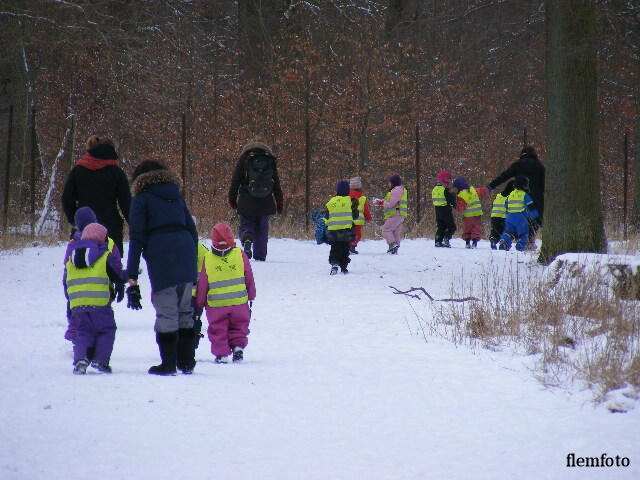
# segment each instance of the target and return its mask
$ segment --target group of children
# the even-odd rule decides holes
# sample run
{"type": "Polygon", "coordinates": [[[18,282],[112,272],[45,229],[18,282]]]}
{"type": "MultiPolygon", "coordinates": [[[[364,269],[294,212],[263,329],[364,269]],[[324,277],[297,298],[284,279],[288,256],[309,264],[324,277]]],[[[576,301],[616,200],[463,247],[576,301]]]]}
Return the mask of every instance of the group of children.
{"type": "MultiPolygon", "coordinates": [[[[348,183],[345,179],[337,183],[335,196],[329,199],[323,211],[312,212],[312,218],[316,224],[316,240],[318,244],[329,243],[331,247],[329,255],[330,275],[336,275],[339,269],[346,275],[351,254],[358,254],[356,248],[361,238],[363,225],[372,219],[367,198],[362,192],[362,181],[360,177],[352,177],[348,183]]],[[[437,182],[432,191],[432,201],[435,208],[436,226],[435,247],[451,248],[450,241],[456,230],[453,210],[462,214],[462,235],[466,248],[477,248],[482,232],[482,219],[483,212],[481,200],[490,194],[489,187],[472,187],[464,177],[453,178],[450,172],[443,170],[437,174],[437,182]]],[[[491,214],[491,229],[490,240],[492,249],[510,250],[514,240],[518,251],[527,249],[531,222],[539,217],[528,191],[528,177],[518,176],[507,184],[506,188],[494,198],[491,214]]],[[[400,246],[402,226],[408,213],[407,190],[402,184],[401,176],[394,174],[388,180],[388,191],[383,199],[373,199],[373,206],[383,207],[384,222],[381,233],[388,245],[387,254],[397,254],[400,246]]]]}
{"type": "MultiPolygon", "coordinates": [[[[481,237],[482,225],[481,220],[483,213],[481,199],[487,197],[490,191],[487,187],[472,187],[464,177],[452,178],[450,172],[443,170],[438,173],[436,186],[432,189],[432,201],[435,208],[437,228],[435,239],[435,247],[450,247],[450,240],[456,229],[453,213],[454,209],[462,214],[463,229],[462,236],[467,248],[476,248],[481,237]],[[453,193],[448,189],[451,183],[453,193]]],[[[539,216],[529,192],[529,179],[524,176],[518,176],[509,182],[503,191],[497,194],[493,202],[491,213],[491,232],[489,237],[492,249],[510,250],[513,242],[516,241],[516,249],[520,251],[527,249],[529,239],[530,225],[539,216]]]]}
{"type": "MultiPolygon", "coordinates": [[[[73,374],[85,374],[89,366],[99,373],[111,373],[110,360],[115,339],[116,325],[112,303],[115,299],[119,303],[124,297],[124,285],[129,276],[122,266],[121,252],[108,235],[107,229],[97,222],[95,213],[88,207],[80,207],[75,214],[75,230],[65,252],[63,282],[66,300],[68,327],[64,337],[73,343],[73,374]]],[[[217,223],[211,231],[211,250],[199,243],[197,260],[199,275],[192,292],[192,302],[194,321],[194,348],[198,348],[202,323],[200,317],[205,308],[209,325],[207,331],[216,363],[227,363],[230,357],[233,362],[242,361],[248,341],[251,305],[256,295],[254,278],[248,257],[235,243],[230,227],[224,223],[217,223]]],[[[182,364],[180,358],[174,358],[175,365],[167,371],[175,376],[177,366],[185,374],[192,374],[195,362],[187,366],[182,364]]]]}

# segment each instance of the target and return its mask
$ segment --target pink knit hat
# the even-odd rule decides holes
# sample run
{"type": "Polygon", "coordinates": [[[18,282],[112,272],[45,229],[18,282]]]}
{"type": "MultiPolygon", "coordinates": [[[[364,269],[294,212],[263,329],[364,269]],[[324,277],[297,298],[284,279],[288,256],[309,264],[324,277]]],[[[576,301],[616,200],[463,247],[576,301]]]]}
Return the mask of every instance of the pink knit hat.
{"type": "Polygon", "coordinates": [[[83,229],[81,239],[84,240],[93,240],[99,242],[105,242],[107,234],[107,229],[102,225],[98,223],[90,223],[83,229]]]}
{"type": "Polygon", "coordinates": [[[441,170],[437,175],[437,180],[445,186],[449,186],[450,181],[451,183],[452,176],[450,172],[446,170],[441,170]]]}
{"type": "Polygon", "coordinates": [[[212,229],[211,234],[211,238],[213,247],[219,250],[225,250],[228,248],[234,247],[236,246],[233,234],[228,224],[224,223],[217,223],[212,229]]]}

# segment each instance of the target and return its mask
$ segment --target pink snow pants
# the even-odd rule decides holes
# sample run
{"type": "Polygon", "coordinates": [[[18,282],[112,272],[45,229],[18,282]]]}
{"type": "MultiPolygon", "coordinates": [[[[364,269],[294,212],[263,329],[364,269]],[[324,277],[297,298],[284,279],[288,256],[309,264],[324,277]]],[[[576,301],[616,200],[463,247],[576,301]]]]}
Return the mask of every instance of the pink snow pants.
{"type": "Polygon", "coordinates": [[[481,220],[482,216],[476,216],[472,217],[463,217],[463,230],[462,237],[464,240],[471,239],[469,240],[477,239],[481,239],[482,224],[481,220]]]}
{"type": "Polygon", "coordinates": [[[209,325],[207,331],[209,339],[211,343],[211,351],[214,356],[225,356],[230,355],[233,347],[238,346],[244,349],[248,343],[250,315],[249,305],[246,303],[241,305],[224,307],[206,307],[207,318],[209,325]]]}
{"type": "Polygon", "coordinates": [[[388,218],[384,223],[381,232],[383,237],[387,242],[390,246],[393,243],[400,245],[404,218],[402,215],[398,214],[388,218]]]}

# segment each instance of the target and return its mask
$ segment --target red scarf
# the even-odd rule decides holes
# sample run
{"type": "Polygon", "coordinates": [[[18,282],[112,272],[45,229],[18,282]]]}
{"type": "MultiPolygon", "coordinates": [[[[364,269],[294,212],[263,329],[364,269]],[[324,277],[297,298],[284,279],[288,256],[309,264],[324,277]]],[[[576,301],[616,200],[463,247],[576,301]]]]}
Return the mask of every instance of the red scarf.
{"type": "Polygon", "coordinates": [[[95,158],[90,153],[85,153],[81,158],[77,160],[76,165],[82,166],[90,170],[96,170],[101,169],[108,166],[118,166],[117,160],[110,160],[95,158]]]}

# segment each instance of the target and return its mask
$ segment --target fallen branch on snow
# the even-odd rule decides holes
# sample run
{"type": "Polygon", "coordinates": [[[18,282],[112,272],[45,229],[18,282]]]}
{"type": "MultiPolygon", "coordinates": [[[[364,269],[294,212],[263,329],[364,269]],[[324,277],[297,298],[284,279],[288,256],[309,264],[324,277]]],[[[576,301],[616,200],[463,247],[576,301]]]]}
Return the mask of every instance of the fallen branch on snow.
{"type": "Polygon", "coordinates": [[[393,286],[388,286],[394,290],[393,294],[399,294],[408,296],[420,300],[421,298],[420,294],[414,294],[410,292],[416,292],[416,291],[424,293],[430,301],[435,302],[437,301],[442,302],[455,302],[476,301],[480,301],[480,299],[473,297],[457,298],[439,299],[435,299],[422,287],[412,287],[408,290],[402,291],[397,288],[393,286]]]}

